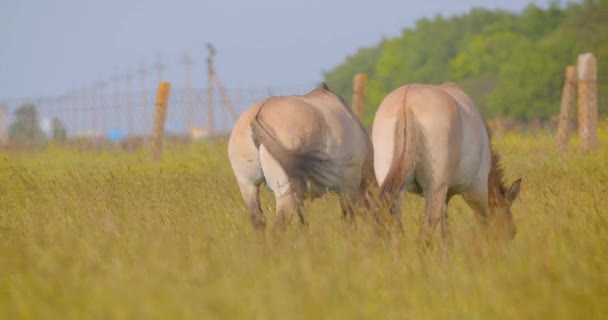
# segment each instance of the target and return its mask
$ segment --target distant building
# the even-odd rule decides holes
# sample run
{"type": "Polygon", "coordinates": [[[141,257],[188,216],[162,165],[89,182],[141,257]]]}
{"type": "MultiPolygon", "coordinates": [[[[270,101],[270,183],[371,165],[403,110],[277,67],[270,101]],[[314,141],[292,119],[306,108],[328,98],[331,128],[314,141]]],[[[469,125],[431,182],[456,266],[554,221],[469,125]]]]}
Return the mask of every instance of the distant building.
{"type": "Polygon", "coordinates": [[[190,138],[194,141],[204,139],[208,137],[209,136],[209,132],[207,129],[201,128],[192,128],[190,131],[190,138]]]}

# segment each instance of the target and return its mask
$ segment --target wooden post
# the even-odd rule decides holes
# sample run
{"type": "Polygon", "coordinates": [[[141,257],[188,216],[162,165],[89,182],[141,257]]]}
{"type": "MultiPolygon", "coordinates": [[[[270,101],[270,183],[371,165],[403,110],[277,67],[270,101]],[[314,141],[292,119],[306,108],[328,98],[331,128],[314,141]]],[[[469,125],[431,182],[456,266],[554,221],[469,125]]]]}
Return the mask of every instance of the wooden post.
{"type": "Polygon", "coordinates": [[[212,82],[214,78],[215,73],[213,65],[213,61],[215,54],[215,50],[211,43],[207,43],[208,55],[207,61],[208,73],[207,97],[208,117],[208,125],[209,135],[214,136],[215,134],[215,120],[213,98],[213,84],[212,82]]]}
{"type": "Polygon", "coordinates": [[[152,159],[157,162],[160,158],[162,151],[164,135],[164,127],[166,118],[167,108],[168,99],[170,90],[170,86],[169,82],[161,82],[158,87],[156,100],[154,113],[153,136],[151,151],[152,159]]]}
{"type": "Polygon", "coordinates": [[[147,100],[146,83],[146,75],[147,73],[145,65],[142,62],[142,64],[138,71],[139,76],[140,80],[141,99],[142,113],[143,113],[142,118],[144,119],[143,123],[142,134],[144,144],[147,144],[148,138],[148,125],[149,121],[148,116],[149,115],[148,108],[149,108],[147,100]]]}
{"type": "Polygon", "coordinates": [[[596,59],[592,53],[586,53],[578,56],[577,66],[578,76],[578,96],[579,118],[579,136],[581,140],[581,147],[584,152],[587,152],[597,148],[598,137],[597,134],[598,119],[597,92],[597,66],[596,59]]]}
{"type": "Polygon", "coordinates": [[[194,62],[189,56],[188,52],[184,52],[181,62],[184,67],[184,89],[186,109],[186,119],[187,133],[188,137],[190,137],[194,128],[194,118],[193,114],[194,114],[192,94],[191,69],[194,62]]]}
{"type": "Polygon", "coordinates": [[[121,114],[120,105],[121,101],[120,97],[119,88],[120,81],[121,79],[117,72],[114,73],[116,74],[112,77],[113,87],[113,96],[114,112],[113,116],[114,120],[114,122],[113,126],[118,129],[122,127],[121,119],[120,112],[121,114]]]}
{"type": "Polygon", "coordinates": [[[217,75],[215,73],[214,78],[215,82],[219,90],[222,100],[222,104],[224,108],[228,109],[229,112],[232,117],[235,123],[238,118],[238,114],[235,109],[225,89],[219,79],[217,75]]]}
{"type": "Polygon", "coordinates": [[[564,83],[562,93],[557,138],[558,149],[563,152],[567,149],[571,121],[572,111],[574,111],[576,90],[576,66],[567,66],[565,72],[564,83]]]}
{"type": "Polygon", "coordinates": [[[132,75],[131,72],[127,72],[124,76],[126,83],[127,87],[126,92],[127,96],[126,97],[127,119],[127,136],[130,137],[134,136],[134,123],[133,112],[134,108],[133,91],[132,75]]]}
{"type": "Polygon", "coordinates": [[[106,83],[101,80],[97,82],[98,89],[97,94],[98,92],[98,107],[100,114],[101,112],[100,119],[100,131],[105,134],[108,130],[106,109],[105,90],[106,83]]]}
{"type": "Polygon", "coordinates": [[[8,137],[8,105],[4,103],[3,103],[1,104],[0,105],[0,146],[4,146],[8,145],[9,140],[8,137]]]}
{"type": "Polygon", "coordinates": [[[365,90],[367,79],[367,74],[359,73],[354,76],[353,81],[353,87],[352,108],[353,112],[358,119],[362,121],[364,109],[365,95],[365,90]]]}

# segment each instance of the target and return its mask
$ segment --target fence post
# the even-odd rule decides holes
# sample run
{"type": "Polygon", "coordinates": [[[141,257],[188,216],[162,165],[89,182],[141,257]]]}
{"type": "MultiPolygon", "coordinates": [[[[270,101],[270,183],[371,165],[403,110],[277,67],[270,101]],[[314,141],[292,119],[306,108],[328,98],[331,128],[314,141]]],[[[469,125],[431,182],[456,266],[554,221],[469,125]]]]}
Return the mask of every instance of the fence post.
{"type": "Polygon", "coordinates": [[[164,127],[166,118],[167,108],[168,99],[170,90],[170,86],[169,82],[161,82],[158,87],[156,100],[154,113],[153,134],[153,138],[151,148],[151,155],[153,160],[156,161],[160,160],[161,153],[162,153],[164,134],[164,127]]]}
{"type": "Polygon", "coordinates": [[[591,151],[597,147],[598,106],[597,105],[597,66],[596,59],[592,53],[586,53],[578,56],[577,64],[578,78],[578,93],[579,123],[579,136],[581,140],[581,147],[584,152],[591,151]]]}
{"type": "Polygon", "coordinates": [[[208,43],[207,46],[208,51],[207,66],[208,79],[207,86],[207,98],[208,116],[208,128],[210,136],[214,136],[216,132],[215,131],[215,119],[213,97],[213,86],[212,82],[215,74],[214,66],[213,66],[215,54],[215,50],[212,44],[208,43]]]}
{"type": "Polygon", "coordinates": [[[365,90],[367,79],[367,75],[362,73],[357,73],[353,79],[353,87],[352,108],[353,112],[358,119],[362,121],[364,109],[365,97],[365,90]]]}
{"type": "Polygon", "coordinates": [[[561,99],[560,111],[557,138],[557,143],[559,151],[563,152],[567,149],[569,134],[571,126],[571,121],[572,111],[574,110],[576,90],[576,66],[568,66],[565,70],[565,76],[561,99]]]}
{"type": "Polygon", "coordinates": [[[7,104],[3,103],[1,104],[0,105],[0,146],[4,146],[8,145],[9,140],[8,137],[9,136],[8,131],[8,111],[9,109],[7,104]]]}

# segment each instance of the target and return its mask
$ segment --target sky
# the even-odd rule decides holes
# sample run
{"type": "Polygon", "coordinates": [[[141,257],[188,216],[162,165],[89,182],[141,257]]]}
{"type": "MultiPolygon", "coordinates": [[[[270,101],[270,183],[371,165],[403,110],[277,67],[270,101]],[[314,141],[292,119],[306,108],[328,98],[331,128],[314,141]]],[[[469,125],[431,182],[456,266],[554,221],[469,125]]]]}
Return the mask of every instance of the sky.
{"type": "Polygon", "coordinates": [[[157,77],[150,66],[158,61],[166,65],[165,78],[176,86],[184,85],[183,67],[179,61],[186,51],[194,62],[192,69],[193,86],[205,87],[205,43],[210,42],[217,48],[216,71],[227,88],[261,88],[313,84],[321,80],[323,71],[330,70],[359,48],[377,44],[382,38],[399,35],[404,28],[411,27],[421,18],[465,13],[473,7],[500,8],[518,12],[532,2],[545,8],[550,0],[467,0],[451,1],[443,0],[407,1],[378,0],[370,1],[316,0],[298,1],[276,0],[239,1],[229,0],[214,1],[202,0],[145,1],[113,0],[95,1],[87,0],[1,0],[0,5],[0,102],[43,96],[55,96],[102,81],[109,82],[112,77],[135,72],[143,66],[149,71],[147,80],[153,83],[157,77]]]}

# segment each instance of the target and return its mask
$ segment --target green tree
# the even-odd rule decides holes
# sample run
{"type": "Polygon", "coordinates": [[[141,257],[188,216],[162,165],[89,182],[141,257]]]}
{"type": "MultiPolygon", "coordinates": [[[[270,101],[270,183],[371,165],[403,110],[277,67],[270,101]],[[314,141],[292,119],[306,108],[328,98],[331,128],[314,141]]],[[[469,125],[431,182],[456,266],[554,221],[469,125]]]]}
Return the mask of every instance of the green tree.
{"type": "Polygon", "coordinates": [[[356,54],[347,57],[345,62],[330,72],[325,72],[324,77],[326,82],[331,89],[340,95],[349,103],[351,103],[352,95],[352,80],[355,74],[361,72],[366,73],[369,78],[373,76],[382,46],[380,43],[376,48],[361,48],[356,54]]]}
{"type": "Polygon", "coordinates": [[[608,82],[602,80],[608,78],[608,64],[601,62],[608,60],[608,0],[588,0],[581,3],[570,3],[561,7],[554,1],[546,10],[531,4],[519,14],[500,10],[492,11],[478,7],[465,14],[446,18],[438,16],[433,19],[420,19],[414,28],[404,29],[400,36],[384,40],[376,47],[362,49],[351,56],[342,64],[324,74],[327,81],[337,92],[350,100],[353,74],[364,71],[369,76],[366,98],[365,125],[371,124],[375,110],[385,95],[392,90],[406,83],[440,83],[450,81],[458,82],[472,97],[487,117],[510,117],[525,120],[533,118],[546,118],[557,115],[564,68],[576,62],[577,55],[584,52],[593,52],[598,60],[598,70],[600,103],[599,108],[602,114],[608,113],[607,106],[600,98],[608,96],[608,82]]]}
{"type": "Polygon", "coordinates": [[[11,141],[19,145],[29,147],[38,145],[44,142],[45,138],[43,131],[40,127],[36,107],[31,104],[24,104],[15,110],[14,117],[15,115],[15,121],[9,126],[9,137],[11,141]]]}
{"type": "Polygon", "coordinates": [[[51,123],[52,137],[53,141],[60,143],[64,143],[66,141],[67,137],[67,131],[62,122],[57,118],[53,118],[52,122],[51,123]]]}

